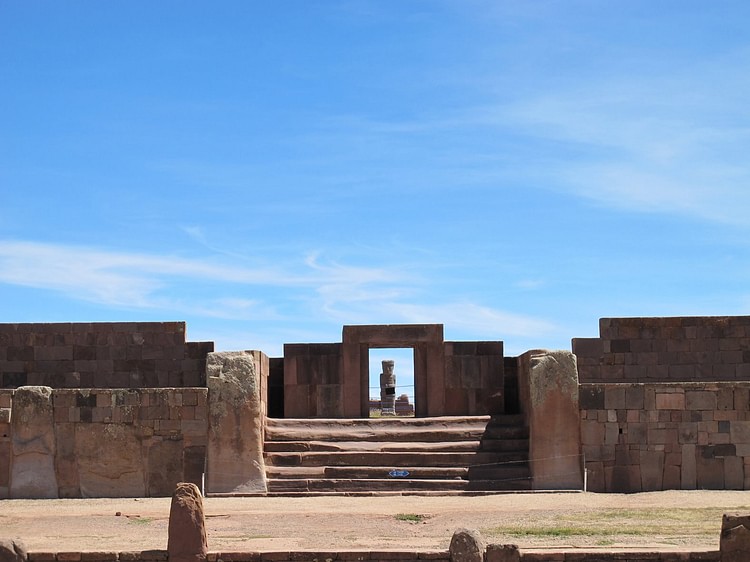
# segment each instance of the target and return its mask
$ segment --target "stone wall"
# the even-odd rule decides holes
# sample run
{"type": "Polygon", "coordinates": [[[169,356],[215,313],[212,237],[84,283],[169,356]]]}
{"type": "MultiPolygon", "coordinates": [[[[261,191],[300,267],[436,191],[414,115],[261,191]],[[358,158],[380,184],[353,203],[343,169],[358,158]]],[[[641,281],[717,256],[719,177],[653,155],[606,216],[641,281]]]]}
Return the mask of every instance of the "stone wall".
{"type": "Polygon", "coordinates": [[[601,383],[580,384],[581,433],[588,477],[588,490],[600,492],[633,492],[672,489],[750,489],[750,383],[605,384],[601,383]]]}
{"type": "Polygon", "coordinates": [[[48,386],[54,388],[126,388],[187,387],[205,386],[205,356],[213,350],[213,342],[185,342],[186,330],[184,322],[144,323],[60,323],[38,324],[0,324],[0,388],[16,388],[22,386],[48,386]]]}
{"type": "Polygon", "coordinates": [[[575,338],[572,343],[573,352],[578,358],[580,382],[650,382],[750,380],[750,316],[723,317],[622,318],[604,318],[600,320],[600,338],[575,338]]]}
{"type": "MultiPolygon", "coordinates": [[[[504,412],[504,357],[503,342],[486,341],[488,342],[445,342],[445,402],[444,415],[475,415],[500,414],[504,412]]],[[[429,379],[425,384],[430,384],[429,379]]]]}
{"type": "Polygon", "coordinates": [[[284,405],[284,417],[292,418],[301,417],[343,417],[343,394],[342,357],[341,344],[324,344],[285,344],[283,369],[284,385],[283,401],[284,405]]]}
{"type": "Polygon", "coordinates": [[[0,421],[0,497],[125,497],[170,496],[177,482],[188,481],[201,486],[206,453],[208,422],[207,388],[121,389],[50,389],[46,387],[24,387],[13,391],[0,391],[0,420],[10,417],[11,423],[0,421]]]}

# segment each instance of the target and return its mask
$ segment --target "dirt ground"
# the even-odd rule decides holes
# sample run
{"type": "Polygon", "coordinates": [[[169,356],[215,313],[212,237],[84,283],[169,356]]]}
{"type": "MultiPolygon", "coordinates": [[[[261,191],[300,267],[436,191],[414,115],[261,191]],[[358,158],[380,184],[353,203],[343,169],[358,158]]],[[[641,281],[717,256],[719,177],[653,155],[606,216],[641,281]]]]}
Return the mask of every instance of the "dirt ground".
{"type": "MultiPolygon", "coordinates": [[[[667,491],[624,495],[581,493],[532,493],[466,497],[397,497],[207,498],[204,502],[210,551],[241,551],[431,549],[447,549],[453,530],[461,527],[479,529],[489,542],[515,543],[524,548],[628,548],[717,550],[722,512],[750,512],[750,492],[667,491]]],[[[30,551],[122,551],[166,548],[170,498],[134,499],[45,500],[0,500],[0,538],[21,538],[30,551]]]]}

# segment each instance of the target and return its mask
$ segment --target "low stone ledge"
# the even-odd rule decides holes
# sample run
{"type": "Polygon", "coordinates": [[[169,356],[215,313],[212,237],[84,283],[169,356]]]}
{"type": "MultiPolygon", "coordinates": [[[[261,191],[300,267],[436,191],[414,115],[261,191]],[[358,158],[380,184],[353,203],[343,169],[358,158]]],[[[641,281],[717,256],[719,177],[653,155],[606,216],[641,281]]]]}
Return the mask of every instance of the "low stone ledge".
{"type": "Polygon", "coordinates": [[[119,560],[118,552],[81,552],[81,562],[114,562],[119,560]]]}
{"type": "MultiPolygon", "coordinates": [[[[427,560],[435,562],[450,562],[449,552],[441,550],[410,551],[396,550],[366,550],[325,552],[296,550],[298,551],[240,552],[209,552],[206,558],[207,562],[333,562],[341,561],[356,562],[377,562],[381,561],[416,562],[427,560]]],[[[630,551],[608,552],[603,550],[583,551],[544,551],[540,549],[520,550],[520,562],[721,562],[720,551],[630,551]]],[[[167,550],[147,550],[116,552],[112,551],[92,552],[28,552],[28,562],[163,562],[168,560],[167,550]]]]}
{"type": "Polygon", "coordinates": [[[28,553],[28,558],[29,562],[55,562],[57,554],[54,552],[35,552],[33,553],[28,553]]]}

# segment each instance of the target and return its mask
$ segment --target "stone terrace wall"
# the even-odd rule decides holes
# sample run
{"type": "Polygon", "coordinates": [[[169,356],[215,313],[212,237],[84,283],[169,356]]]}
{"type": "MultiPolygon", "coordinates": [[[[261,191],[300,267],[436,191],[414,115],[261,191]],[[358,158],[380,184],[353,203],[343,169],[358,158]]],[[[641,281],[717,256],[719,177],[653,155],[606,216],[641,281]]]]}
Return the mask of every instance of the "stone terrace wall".
{"type": "Polygon", "coordinates": [[[205,367],[206,355],[213,350],[213,342],[185,342],[186,330],[184,322],[146,323],[60,323],[38,324],[0,324],[0,388],[41,385],[57,388],[125,388],[186,387],[205,386],[205,367]]]}
{"type": "MultiPolygon", "coordinates": [[[[170,496],[179,481],[193,482],[200,487],[205,463],[208,426],[208,390],[204,388],[162,389],[89,389],[81,390],[59,389],[51,392],[53,418],[50,424],[36,427],[33,435],[24,435],[22,441],[46,440],[54,444],[42,453],[52,457],[53,475],[44,475],[46,490],[51,484],[54,497],[125,497],[170,496]]],[[[23,390],[0,391],[0,421],[10,416],[12,424],[0,422],[0,498],[15,497],[44,497],[28,495],[28,482],[34,480],[34,475],[24,474],[24,485],[14,482],[13,463],[23,462],[24,444],[16,438],[12,397],[23,390]]]]}
{"type": "Polygon", "coordinates": [[[588,475],[588,489],[597,492],[633,492],[672,489],[750,489],[750,383],[612,384],[593,383],[580,385],[581,434],[588,475]]]}
{"type": "Polygon", "coordinates": [[[604,318],[600,320],[600,338],[573,338],[573,352],[578,358],[580,382],[646,382],[750,380],[750,316],[724,317],[623,318],[604,318]]]}

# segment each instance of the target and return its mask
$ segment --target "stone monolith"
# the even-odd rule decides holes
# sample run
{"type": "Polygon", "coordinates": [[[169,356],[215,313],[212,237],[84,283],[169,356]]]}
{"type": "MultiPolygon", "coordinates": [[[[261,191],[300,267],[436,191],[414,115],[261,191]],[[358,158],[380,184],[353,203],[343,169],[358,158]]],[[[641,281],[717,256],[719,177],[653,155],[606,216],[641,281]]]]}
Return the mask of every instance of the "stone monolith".
{"type": "Polygon", "coordinates": [[[46,499],[58,497],[58,488],[55,467],[55,458],[56,444],[54,430],[54,414],[51,388],[44,386],[27,386],[16,389],[13,396],[13,407],[11,417],[11,461],[10,498],[46,499]]]}
{"type": "Polygon", "coordinates": [[[169,562],[205,562],[207,554],[207,538],[204,513],[201,492],[195,484],[182,482],[177,485],[172,497],[168,530],[168,552],[169,562]]]}
{"type": "Polygon", "coordinates": [[[256,370],[253,355],[245,352],[208,353],[207,362],[207,373],[209,393],[209,429],[206,464],[206,490],[210,493],[247,493],[267,491],[263,455],[263,425],[259,374],[256,370]]]}

